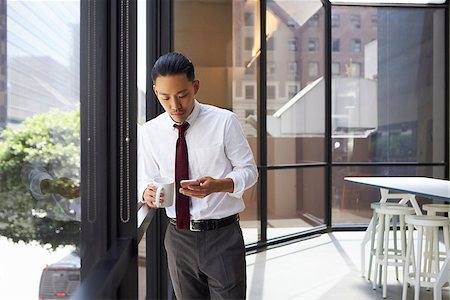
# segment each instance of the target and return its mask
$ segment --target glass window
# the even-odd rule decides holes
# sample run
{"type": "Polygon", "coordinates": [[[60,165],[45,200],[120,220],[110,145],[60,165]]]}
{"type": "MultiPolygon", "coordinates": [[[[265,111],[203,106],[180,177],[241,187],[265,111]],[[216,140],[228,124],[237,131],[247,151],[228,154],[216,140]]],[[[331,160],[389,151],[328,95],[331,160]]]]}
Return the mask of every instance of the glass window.
{"type": "Polygon", "coordinates": [[[299,91],[298,85],[289,85],[287,86],[288,94],[288,98],[289,100],[293,98],[299,91]]]}
{"type": "Polygon", "coordinates": [[[267,74],[272,75],[272,74],[276,74],[276,68],[274,63],[272,62],[267,62],[267,74]]]}
{"type": "Polygon", "coordinates": [[[319,26],[319,15],[317,14],[313,14],[315,15],[312,15],[310,19],[308,21],[310,27],[315,27],[319,26]]]}
{"type": "MultiPolygon", "coordinates": [[[[333,147],[333,162],[397,162],[420,163],[441,163],[445,161],[444,147],[445,135],[445,45],[440,37],[445,35],[445,14],[443,9],[435,8],[420,9],[400,8],[381,8],[333,7],[334,13],[346,14],[357,14],[368,18],[367,23],[376,16],[379,21],[377,30],[366,30],[360,41],[369,41],[360,44],[364,49],[360,58],[353,56],[349,63],[350,52],[346,58],[341,55],[333,55],[333,62],[345,65],[345,72],[332,78],[332,145],[340,145],[333,147]]],[[[335,32],[342,38],[354,38],[346,36],[355,33],[335,32]]]]}
{"type": "Polygon", "coordinates": [[[350,17],[350,22],[352,29],[360,29],[361,27],[361,16],[356,14],[351,14],[350,17]]]}
{"type": "MultiPolygon", "coordinates": [[[[258,65],[260,44],[259,33],[259,2],[255,0],[239,1],[202,1],[200,6],[197,1],[174,0],[174,50],[183,53],[192,60],[196,68],[196,75],[202,83],[196,98],[201,102],[229,109],[235,113],[246,136],[253,153],[257,157],[258,151],[256,110],[257,112],[258,65]]],[[[240,213],[240,223],[243,230],[245,244],[257,242],[259,221],[257,215],[257,187],[256,185],[244,193],[245,210],[240,213]]],[[[269,37],[271,32],[267,32],[269,37]]]]}
{"type": "Polygon", "coordinates": [[[357,53],[361,52],[361,40],[359,39],[353,39],[352,42],[352,52],[357,53]]]}
{"type": "Polygon", "coordinates": [[[291,74],[292,75],[297,73],[297,66],[298,66],[297,62],[289,62],[288,65],[288,74],[291,74]]]}
{"type": "Polygon", "coordinates": [[[308,51],[311,52],[318,52],[319,50],[319,40],[316,38],[309,38],[308,41],[308,51]]]}
{"type": "Polygon", "coordinates": [[[254,100],[255,98],[255,87],[252,85],[246,85],[245,88],[245,99],[254,100]]]}
{"type": "Polygon", "coordinates": [[[249,51],[253,50],[254,40],[254,38],[252,37],[245,37],[245,44],[244,49],[248,51],[249,51]]]}
{"type": "Polygon", "coordinates": [[[338,62],[332,62],[332,75],[340,75],[340,63],[338,62]]]}
{"type": "Polygon", "coordinates": [[[288,41],[288,50],[291,51],[297,51],[297,40],[295,39],[291,39],[289,40],[288,41]]]}
{"type": "Polygon", "coordinates": [[[361,63],[355,62],[353,62],[348,65],[347,75],[350,77],[360,77],[361,75],[361,63]]]}
{"type": "MultiPolygon", "coordinates": [[[[285,66],[284,68],[276,68],[274,75],[270,80],[272,84],[277,86],[277,94],[274,100],[268,98],[267,105],[267,110],[275,110],[274,114],[267,114],[268,165],[293,164],[307,162],[322,162],[324,158],[324,151],[323,144],[325,120],[325,87],[323,79],[324,71],[324,49],[318,47],[319,42],[324,39],[324,27],[322,23],[316,27],[312,27],[307,23],[298,21],[298,24],[303,24],[293,31],[282,26],[272,27],[268,25],[267,29],[277,40],[281,44],[293,39],[297,40],[298,46],[307,47],[308,42],[314,51],[304,51],[292,52],[287,49],[276,49],[273,54],[267,57],[268,65],[285,66]],[[310,152],[310,144],[315,150],[310,152]]],[[[319,22],[324,21],[324,11],[320,1],[312,2],[282,1],[275,1],[294,18],[299,18],[298,12],[311,12],[311,18],[315,13],[319,22]],[[317,10],[317,4],[322,8],[317,10]]],[[[274,24],[283,24],[285,17],[277,16],[278,8],[268,5],[267,14],[274,24]]]]}
{"type": "Polygon", "coordinates": [[[255,21],[254,20],[254,13],[252,12],[246,12],[244,15],[244,22],[245,26],[249,26],[250,27],[254,26],[255,21]]]}
{"type": "Polygon", "coordinates": [[[275,99],[276,97],[276,86],[274,85],[267,85],[267,98],[270,99],[275,99]]]}
{"type": "MultiPolygon", "coordinates": [[[[325,190],[316,186],[324,182],[324,168],[319,167],[315,168],[306,168],[279,170],[272,170],[268,171],[267,185],[268,201],[268,228],[267,232],[268,238],[273,238],[277,237],[309,230],[314,227],[324,224],[325,200],[325,190]]],[[[285,139],[283,143],[277,143],[277,147],[294,147],[290,143],[294,140],[285,139]]]]}
{"type": "Polygon", "coordinates": [[[309,62],[308,65],[308,73],[309,77],[310,77],[314,78],[318,76],[319,72],[319,63],[317,62],[309,62]]]}
{"type": "Polygon", "coordinates": [[[75,0],[49,3],[45,1],[0,1],[0,114],[0,295],[1,299],[50,299],[60,294],[69,299],[80,284],[80,226],[81,220],[80,171],[80,2],[75,0]]]}
{"type": "Polygon", "coordinates": [[[332,14],[331,20],[331,24],[332,28],[336,28],[340,27],[340,15],[336,14],[332,14]]]}
{"type": "MultiPolygon", "coordinates": [[[[444,167],[429,166],[425,167],[421,166],[400,166],[386,167],[374,166],[348,167],[334,166],[332,169],[332,219],[333,225],[354,224],[368,224],[373,214],[373,210],[370,207],[370,203],[380,200],[380,190],[374,187],[366,186],[359,184],[354,184],[344,181],[344,177],[349,176],[421,176],[445,179],[445,171],[444,167]]],[[[419,204],[431,203],[428,199],[417,197],[419,204]]],[[[341,146],[346,147],[344,139],[341,146]]],[[[335,141],[335,144],[340,142],[335,141]]]]}
{"type": "Polygon", "coordinates": [[[378,16],[376,15],[372,15],[371,18],[371,23],[372,29],[375,29],[376,30],[378,26],[378,16]]]}
{"type": "Polygon", "coordinates": [[[332,41],[332,52],[339,52],[340,50],[340,39],[338,38],[334,39],[332,41]]]}

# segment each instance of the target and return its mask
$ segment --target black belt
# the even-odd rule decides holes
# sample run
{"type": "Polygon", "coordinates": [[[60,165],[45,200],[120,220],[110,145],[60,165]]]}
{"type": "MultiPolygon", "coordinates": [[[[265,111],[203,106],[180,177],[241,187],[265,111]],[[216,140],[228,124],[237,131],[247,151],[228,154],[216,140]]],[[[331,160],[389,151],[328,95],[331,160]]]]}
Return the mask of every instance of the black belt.
{"type": "MultiPolygon", "coordinates": [[[[198,220],[191,220],[190,223],[190,230],[193,231],[206,231],[218,229],[232,224],[238,221],[239,221],[239,216],[240,215],[236,214],[231,216],[220,219],[198,220]]],[[[177,226],[176,225],[176,219],[170,218],[170,224],[177,226]]]]}

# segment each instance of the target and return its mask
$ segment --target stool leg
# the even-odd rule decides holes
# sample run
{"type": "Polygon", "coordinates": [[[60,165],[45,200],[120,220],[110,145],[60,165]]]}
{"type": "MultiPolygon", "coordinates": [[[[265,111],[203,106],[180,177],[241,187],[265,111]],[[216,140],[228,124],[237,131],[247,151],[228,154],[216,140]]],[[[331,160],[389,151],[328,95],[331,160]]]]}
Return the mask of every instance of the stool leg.
{"type": "MultiPolygon", "coordinates": [[[[398,250],[397,241],[397,216],[393,216],[392,219],[393,233],[394,251],[394,255],[397,255],[398,250]]],[[[395,265],[396,278],[397,282],[399,279],[398,271],[398,267],[399,266],[395,265]]],[[[399,260],[395,259],[395,263],[399,262],[397,261],[399,260]]],[[[399,218],[401,217],[399,216],[398,216],[399,218]]]]}
{"type": "Polygon", "coordinates": [[[417,260],[416,258],[417,263],[416,267],[415,286],[415,291],[414,298],[415,300],[419,300],[420,290],[420,284],[422,256],[422,252],[423,232],[423,226],[418,226],[417,248],[417,255],[416,253],[417,260]]]}
{"type": "Polygon", "coordinates": [[[409,272],[411,256],[412,252],[413,242],[413,225],[409,224],[408,227],[408,233],[407,246],[406,257],[403,272],[404,270],[403,283],[402,300],[406,300],[407,298],[407,293],[409,277],[409,272]]]}
{"type": "MultiPolygon", "coordinates": [[[[437,227],[435,228],[433,228],[433,232],[432,239],[433,237],[432,243],[433,241],[432,248],[432,256],[431,254],[432,264],[433,268],[432,269],[436,274],[439,273],[439,263],[440,265],[439,256],[439,243],[438,232],[439,228],[437,227]]],[[[431,277],[430,280],[431,282],[431,277]]]]}
{"type": "MultiPolygon", "coordinates": [[[[384,243],[384,239],[385,225],[385,221],[387,217],[386,215],[383,215],[383,219],[379,221],[382,226],[381,230],[382,236],[381,241],[381,245],[380,250],[381,248],[380,257],[383,255],[384,257],[384,252],[382,251],[387,251],[389,250],[385,248],[384,243]]],[[[382,287],[382,282],[383,266],[380,262],[379,264],[378,277],[378,286],[381,287],[382,287]]]]}
{"type": "MultiPolygon", "coordinates": [[[[405,216],[403,215],[402,214],[399,218],[400,222],[400,226],[401,244],[401,255],[403,259],[404,263],[406,260],[406,252],[407,248],[406,243],[405,222],[405,216]]],[[[403,269],[403,271],[406,267],[406,264],[404,264],[403,269]]],[[[405,281],[405,277],[403,277],[404,282],[405,281]]]]}
{"type": "Polygon", "coordinates": [[[377,279],[379,264],[379,259],[381,252],[382,244],[383,230],[382,232],[383,227],[382,224],[384,224],[384,217],[383,213],[378,215],[379,219],[379,224],[377,230],[377,240],[375,258],[373,284],[373,288],[375,291],[377,283],[377,279]]]}
{"type": "Polygon", "coordinates": [[[384,243],[384,249],[383,270],[383,283],[382,281],[383,288],[382,292],[383,298],[386,298],[387,294],[387,278],[388,256],[389,244],[389,240],[390,222],[391,216],[387,215],[385,217],[385,222],[384,243]]]}
{"type": "MultiPolygon", "coordinates": [[[[424,259],[423,264],[423,272],[426,273],[431,273],[432,266],[433,260],[432,261],[433,249],[433,238],[432,229],[430,228],[425,228],[425,248],[423,258],[424,259]]],[[[428,282],[430,279],[428,276],[425,280],[428,282]]],[[[429,290],[429,288],[426,289],[429,290]]]]}
{"type": "Polygon", "coordinates": [[[441,272],[438,273],[434,286],[434,291],[433,299],[436,300],[441,300],[442,298],[441,290],[445,282],[450,282],[449,274],[450,270],[450,254],[449,227],[447,226],[443,226],[443,231],[445,247],[447,255],[447,256],[441,269],[441,272]]]}
{"type": "Polygon", "coordinates": [[[377,229],[378,217],[376,213],[374,211],[374,213],[371,230],[371,240],[369,254],[369,266],[367,278],[370,282],[370,277],[372,269],[373,258],[375,249],[374,247],[375,243],[375,238],[377,229]]]}

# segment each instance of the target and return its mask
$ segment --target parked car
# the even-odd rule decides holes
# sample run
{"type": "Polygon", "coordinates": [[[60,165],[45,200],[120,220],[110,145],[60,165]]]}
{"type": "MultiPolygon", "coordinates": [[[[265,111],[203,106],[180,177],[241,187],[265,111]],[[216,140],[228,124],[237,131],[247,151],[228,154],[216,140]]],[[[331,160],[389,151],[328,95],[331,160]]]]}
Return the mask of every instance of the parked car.
{"type": "Polygon", "coordinates": [[[50,299],[69,299],[73,295],[80,285],[80,257],[75,251],[55,263],[48,265],[43,269],[40,282],[39,293],[39,300],[50,299]]]}

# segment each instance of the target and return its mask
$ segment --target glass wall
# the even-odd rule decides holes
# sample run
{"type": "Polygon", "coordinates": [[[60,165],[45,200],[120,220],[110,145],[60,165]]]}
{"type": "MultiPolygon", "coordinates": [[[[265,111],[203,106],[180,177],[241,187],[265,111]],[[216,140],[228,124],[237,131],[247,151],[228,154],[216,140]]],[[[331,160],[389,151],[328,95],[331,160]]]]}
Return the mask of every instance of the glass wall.
{"type": "Polygon", "coordinates": [[[79,243],[80,225],[80,121],[79,103],[80,32],[80,1],[11,1],[1,0],[0,5],[0,238],[0,299],[69,298],[79,285],[80,275],[79,243]]]}
{"type": "MultiPolygon", "coordinates": [[[[344,190],[343,177],[354,175],[426,175],[440,178],[445,176],[446,152],[445,46],[445,9],[434,7],[405,7],[331,6],[330,22],[325,21],[325,10],[321,1],[267,0],[265,13],[266,25],[266,99],[259,99],[259,72],[260,38],[259,1],[217,1],[207,2],[174,0],[174,49],[188,55],[196,65],[202,85],[198,97],[200,101],[233,110],[239,118],[256,156],[261,135],[267,135],[266,155],[267,167],[267,193],[261,203],[267,202],[268,237],[278,237],[291,233],[304,231],[326,223],[326,202],[330,201],[332,224],[367,223],[370,208],[368,202],[340,198],[344,190]],[[265,101],[267,132],[258,133],[258,101],[265,101]],[[332,28],[329,49],[326,37],[326,23],[332,28]],[[330,63],[330,83],[325,75],[327,56],[330,63]],[[331,181],[331,199],[326,199],[326,183],[331,181]],[[331,123],[330,141],[326,140],[326,121],[331,123]],[[372,164],[381,165],[380,169],[349,166],[372,164]],[[331,116],[326,115],[326,102],[331,100],[331,116]],[[327,86],[331,92],[331,99],[325,99],[327,86]],[[331,164],[331,173],[327,175],[325,167],[331,164]],[[411,168],[401,167],[403,163],[414,164],[411,168]],[[321,192],[311,190],[310,182],[321,192]]],[[[255,241],[258,209],[256,189],[252,189],[245,197],[247,207],[241,216],[247,243],[255,241]]]]}
{"type": "Polygon", "coordinates": [[[304,167],[308,163],[325,163],[325,95],[324,62],[325,55],[324,10],[321,1],[286,1],[274,0],[267,2],[266,16],[267,54],[267,164],[273,168],[284,164],[295,165],[295,168],[269,171],[268,176],[267,196],[268,214],[268,238],[272,238],[303,231],[315,226],[324,224],[325,200],[324,190],[312,188],[325,185],[323,167],[304,167]]]}
{"type": "MultiPolygon", "coordinates": [[[[332,8],[332,39],[335,46],[332,50],[332,153],[333,163],[387,163],[444,164],[445,160],[445,46],[445,13],[443,8],[380,8],[339,6],[332,8]]],[[[333,224],[369,222],[367,218],[370,213],[370,202],[377,200],[378,196],[371,197],[371,201],[363,201],[358,197],[352,200],[345,196],[354,188],[342,182],[344,176],[356,175],[361,176],[381,175],[426,176],[441,178],[445,176],[443,167],[408,167],[365,167],[357,168],[333,167],[333,224]],[[360,219],[361,215],[367,219],[360,219]]]]}
{"type": "MultiPolygon", "coordinates": [[[[214,105],[231,110],[236,113],[256,159],[257,155],[257,118],[258,86],[257,75],[259,71],[258,62],[258,57],[260,53],[258,0],[244,1],[198,1],[174,0],[174,50],[181,52],[188,56],[196,66],[196,77],[202,82],[197,98],[200,102],[214,105]]],[[[240,214],[245,243],[257,242],[257,189],[255,185],[244,193],[245,211],[240,214]]]]}

